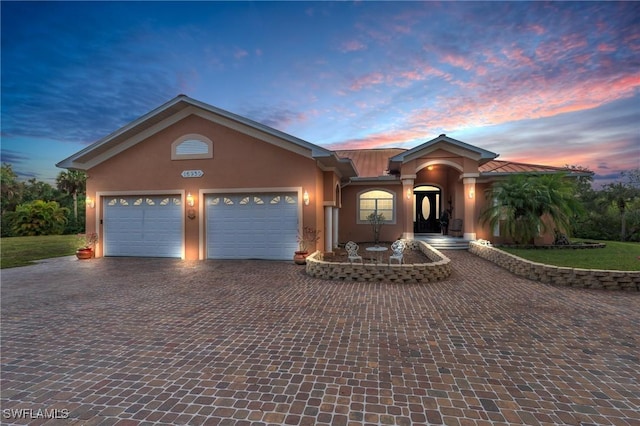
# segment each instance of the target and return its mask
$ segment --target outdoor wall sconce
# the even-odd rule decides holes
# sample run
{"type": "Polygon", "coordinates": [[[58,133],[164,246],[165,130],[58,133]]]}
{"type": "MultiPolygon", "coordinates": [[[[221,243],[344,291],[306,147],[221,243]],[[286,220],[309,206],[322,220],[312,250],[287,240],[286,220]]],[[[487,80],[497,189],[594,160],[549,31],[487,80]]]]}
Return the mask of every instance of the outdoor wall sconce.
{"type": "Polygon", "coordinates": [[[194,198],[189,192],[186,199],[187,203],[187,204],[190,208],[187,211],[187,217],[192,220],[196,218],[196,212],[194,208],[193,209],[194,203],[194,198]]]}
{"type": "Polygon", "coordinates": [[[310,201],[308,192],[305,190],[303,194],[303,199],[304,205],[308,206],[310,201]]]}
{"type": "Polygon", "coordinates": [[[406,198],[409,199],[410,199],[412,194],[412,191],[409,187],[406,192],[406,198]]]}
{"type": "Polygon", "coordinates": [[[468,195],[469,199],[473,199],[475,194],[474,190],[472,187],[470,190],[469,188],[469,192],[468,195]]]}
{"type": "Polygon", "coordinates": [[[93,198],[89,197],[87,197],[85,202],[87,206],[93,209],[94,207],[95,209],[95,200],[93,198]]]}

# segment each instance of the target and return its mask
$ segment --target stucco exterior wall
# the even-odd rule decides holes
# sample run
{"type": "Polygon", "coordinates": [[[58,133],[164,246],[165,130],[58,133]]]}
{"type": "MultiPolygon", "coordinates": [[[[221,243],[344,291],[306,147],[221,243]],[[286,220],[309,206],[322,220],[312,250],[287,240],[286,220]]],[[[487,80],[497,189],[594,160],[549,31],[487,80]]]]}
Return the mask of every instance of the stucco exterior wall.
{"type": "Polygon", "coordinates": [[[399,181],[392,184],[366,185],[348,185],[342,189],[342,207],[339,214],[339,243],[346,243],[347,241],[364,242],[369,242],[373,241],[373,234],[371,225],[369,223],[363,224],[359,224],[357,220],[357,216],[358,194],[364,191],[375,189],[381,189],[393,192],[395,195],[395,224],[384,224],[381,229],[380,241],[394,241],[398,239],[402,236],[404,223],[402,212],[402,185],[399,181]]]}
{"type": "MultiPolygon", "coordinates": [[[[323,175],[314,160],[193,115],[182,120],[102,163],[88,170],[87,196],[97,200],[96,208],[87,210],[87,232],[98,232],[102,241],[102,229],[98,222],[102,217],[101,205],[96,198],[96,192],[129,193],[152,191],[163,191],[185,195],[190,192],[195,198],[195,211],[202,212],[198,195],[200,190],[237,189],[258,190],[268,188],[300,188],[309,192],[310,206],[303,206],[303,226],[322,227],[323,175]],[[171,160],[171,144],[182,135],[194,133],[203,135],[213,141],[213,159],[171,160]],[[185,170],[202,170],[205,174],[199,178],[182,178],[181,173],[185,170]]],[[[199,219],[185,221],[185,258],[198,259],[199,219]]],[[[97,255],[102,254],[98,247],[97,255]]]]}

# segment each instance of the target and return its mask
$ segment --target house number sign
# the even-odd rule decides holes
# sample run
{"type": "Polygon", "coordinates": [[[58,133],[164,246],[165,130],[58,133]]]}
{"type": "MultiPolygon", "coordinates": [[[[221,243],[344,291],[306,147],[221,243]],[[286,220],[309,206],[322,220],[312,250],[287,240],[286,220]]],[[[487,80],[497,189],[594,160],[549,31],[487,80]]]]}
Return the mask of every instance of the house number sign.
{"type": "Polygon", "coordinates": [[[184,178],[198,178],[203,176],[204,172],[201,170],[186,170],[182,171],[181,176],[184,178]]]}

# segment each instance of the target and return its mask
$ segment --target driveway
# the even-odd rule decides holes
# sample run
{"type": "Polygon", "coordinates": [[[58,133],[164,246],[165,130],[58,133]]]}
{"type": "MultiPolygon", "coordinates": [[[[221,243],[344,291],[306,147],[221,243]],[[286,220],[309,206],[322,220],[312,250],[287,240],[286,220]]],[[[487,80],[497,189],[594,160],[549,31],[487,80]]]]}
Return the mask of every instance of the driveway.
{"type": "Polygon", "coordinates": [[[640,294],[553,287],[519,278],[467,252],[447,251],[455,270],[447,281],[425,285],[375,284],[325,281],[310,278],[293,262],[239,261],[188,262],[171,260],[114,258],[80,261],[64,258],[29,267],[1,271],[2,368],[1,379],[2,423],[107,425],[164,424],[299,424],[312,425],[383,424],[414,425],[423,424],[474,425],[505,424],[593,424],[640,425],[640,294]]]}

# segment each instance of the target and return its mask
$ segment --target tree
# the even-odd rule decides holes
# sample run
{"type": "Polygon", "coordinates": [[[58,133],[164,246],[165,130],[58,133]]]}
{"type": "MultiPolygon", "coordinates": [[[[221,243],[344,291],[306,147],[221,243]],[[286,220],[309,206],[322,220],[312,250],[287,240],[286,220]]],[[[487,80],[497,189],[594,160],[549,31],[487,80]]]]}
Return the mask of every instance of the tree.
{"type": "Polygon", "coordinates": [[[575,182],[567,177],[565,173],[541,174],[540,175],[518,174],[509,176],[506,180],[497,182],[487,190],[486,197],[494,203],[482,212],[480,217],[483,223],[489,223],[491,227],[501,225],[504,233],[516,242],[521,244],[531,242],[541,231],[546,232],[550,230],[546,218],[551,220],[555,229],[568,233],[572,230],[573,222],[576,216],[582,212],[582,206],[575,195],[575,182]]]}
{"type": "Polygon", "coordinates": [[[50,201],[55,201],[60,194],[61,193],[46,182],[39,181],[33,178],[22,184],[23,189],[21,203],[29,202],[37,200],[50,201]]]}
{"type": "Polygon", "coordinates": [[[374,242],[377,246],[380,240],[380,235],[381,229],[384,224],[385,218],[383,214],[376,211],[368,215],[367,219],[371,225],[373,234],[374,242]]]}
{"type": "Polygon", "coordinates": [[[86,175],[84,172],[76,170],[71,170],[60,172],[56,180],[57,186],[58,189],[72,195],[74,207],[74,218],[76,222],[78,218],[78,202],[77,197],[79,193],[84,193],[86,186],[86,175]]]}
{"type": "Polygon", "coordinates": [[[63,233],[67,219],[68,209],[59,206],[58,202],[52,201],[47,202],[40,200],[35,201],[19,205],[16,210],[12,215],[13,231],[16,235],[25,236],[50,235],[58,235],[63,233]]]}
{"type": "Polygon", "coordinates": [[[3,163],[1,167],[1,187],[0,191],[1,213],[3,214],[7,211],[13,211],[20,200],[21,186],[17,179],[17,175],[13,170],[11,164],[3,163]]]}
{"type": "Polygon", "coordinates": [[[621,172],[622,179],[627,178],[627,182],[616,182],[604,185],[602,193],[602,199],[604,204],[612,205],[619,212],[620,228],[620,240],[624,242],[627,238],[627,221],[630,211],[637,203],[640,198],[640,169],[629,171],[625,171],[621,172]]]}

